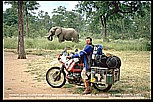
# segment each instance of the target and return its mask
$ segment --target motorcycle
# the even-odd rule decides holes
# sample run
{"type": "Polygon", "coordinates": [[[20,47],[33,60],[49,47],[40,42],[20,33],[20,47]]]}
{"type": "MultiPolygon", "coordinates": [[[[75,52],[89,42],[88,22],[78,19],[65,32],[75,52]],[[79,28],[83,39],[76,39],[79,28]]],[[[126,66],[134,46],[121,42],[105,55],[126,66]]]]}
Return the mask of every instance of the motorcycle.
{"type": "MultiPolygon", "coordinates": [[[[103,53],[102,55],[97,55],[93,53],[92,58],[92,63],[91,71],[88,73],[87,73],[89,80],[90,84],[93,85],[94,88],[100,91],[106,92],[107,91],[111,88],[113,84],[120,80],[120,71],[121,61],[119,57],[111,55],[112,56],[107,56],[103,53]]],[[[70,84],[76,84],[74,85],[84,86],[83,80],[82,80],[81,76],[81,72],[83,68],[84,67],[82,58],[72,58],[70,59],[66,57],[70,55],[67,51],[66,47],[58,56],[58,60],[60,64],[61,62],[61,67],[54,66],[47,70],[46,77],[47,82],[51,87],[55,88],[59,88],[65,85],[66,81],[70,84]]],[[[76,49],[75,53],[73,52],[70,53],[72,54],[78,53],[77,52],[78,50],[76,49]]]]}

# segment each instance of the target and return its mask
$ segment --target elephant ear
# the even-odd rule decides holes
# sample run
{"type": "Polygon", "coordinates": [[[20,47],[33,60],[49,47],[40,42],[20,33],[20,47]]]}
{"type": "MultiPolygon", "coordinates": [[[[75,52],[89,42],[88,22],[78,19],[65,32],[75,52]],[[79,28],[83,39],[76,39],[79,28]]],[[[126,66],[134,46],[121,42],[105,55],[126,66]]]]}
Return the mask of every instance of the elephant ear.
{"type": "Polygon", "coordinates": [[[62,28],[57,28],[55,32],[56,37],[57,36],[62,33],[62,28]]]}

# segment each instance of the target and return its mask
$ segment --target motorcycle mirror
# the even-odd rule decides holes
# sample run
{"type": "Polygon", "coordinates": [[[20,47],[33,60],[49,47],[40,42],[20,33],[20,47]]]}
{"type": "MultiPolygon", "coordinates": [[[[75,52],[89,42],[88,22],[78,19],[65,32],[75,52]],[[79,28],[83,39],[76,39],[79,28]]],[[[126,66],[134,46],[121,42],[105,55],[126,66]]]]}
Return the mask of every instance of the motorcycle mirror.
{"type": "Polygon", "coordinates": [[[75,52],[78,52],[78,49],[75,49],[75,52]]]}
{"type": "Polygon", "coordinates": [[[72,52],[70,53],[74,55],[76,53],[72,52]]]}
{"type": "Polygon", "coordinates": [[[64,49],[64,52],[68,51],[67,50],[66,46],[64,49]]]}
{"type": "Polygon", "coordinates": [[[68,56],[71,54],[67,53],[67,57],[68,56]]]}

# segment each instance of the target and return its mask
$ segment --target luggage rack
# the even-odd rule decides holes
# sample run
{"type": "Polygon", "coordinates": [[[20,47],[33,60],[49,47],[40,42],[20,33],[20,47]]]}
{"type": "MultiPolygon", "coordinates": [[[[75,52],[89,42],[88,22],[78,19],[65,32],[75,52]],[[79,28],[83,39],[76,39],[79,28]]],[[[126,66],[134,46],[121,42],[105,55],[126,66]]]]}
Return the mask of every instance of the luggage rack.
{"type": "Polygon", "coordinates": [[[97,69],[101,69],[108,70],[110,68],[104,67],[91,67],[91,70],[93,68],[97,69]]]}
{"type": "MultiPolygon", "coordinates": [[[[120,80],[120,68],[115,69],[111,69],[106,67],[91,67],[91,71],[94,71],[95,73],[102,74],[104,75],[104,79],[109,75],[111,74],[113,77],[113,81],[114,79],[113,84],[115,83],[115,82],[120,80]],[[117,75],[115,75],[114,71],[117,72],[117,75]]],[[[103,82],[101,83],[105,83],[107,82],[103,82]]],[[[97,82],[100,83],[102,82],[97,82]]],[[[92,73],[91,72],[91,74],[92,74],[92,73]]],[[[96,82],[96,81],[95,80],[95,82],[96,82]]]]}

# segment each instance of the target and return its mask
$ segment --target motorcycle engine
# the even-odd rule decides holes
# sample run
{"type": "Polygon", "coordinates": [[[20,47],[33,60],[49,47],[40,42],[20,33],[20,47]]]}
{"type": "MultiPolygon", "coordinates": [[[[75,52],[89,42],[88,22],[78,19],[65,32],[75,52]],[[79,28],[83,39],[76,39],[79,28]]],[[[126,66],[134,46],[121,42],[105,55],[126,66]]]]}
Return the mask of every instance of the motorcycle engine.
{"type": "Polygon", "coordinates": [[[68,80],[75,81],[80,81],[81,75],[81,73],[69,73],[67,76],[68,80]]]}

